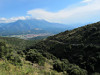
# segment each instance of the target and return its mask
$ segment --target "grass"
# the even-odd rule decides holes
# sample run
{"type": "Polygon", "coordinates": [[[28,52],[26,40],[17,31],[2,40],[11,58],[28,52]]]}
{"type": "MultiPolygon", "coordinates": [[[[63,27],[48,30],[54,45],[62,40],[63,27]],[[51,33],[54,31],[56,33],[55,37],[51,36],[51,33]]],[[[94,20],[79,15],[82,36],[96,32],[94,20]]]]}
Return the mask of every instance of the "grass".
{"type": "Polygon", "coordinates": [[[61,73],[56,72],[58,71],[54,71],[52,65],[46,62],[44,66],[40,66],[37,64],[33,64],[27,61],[23,61],[23,65],[21,66],[15,66],[7,61],[3,60],[0,60],[0,75],[64,75],[61,71],[61,73]]]}

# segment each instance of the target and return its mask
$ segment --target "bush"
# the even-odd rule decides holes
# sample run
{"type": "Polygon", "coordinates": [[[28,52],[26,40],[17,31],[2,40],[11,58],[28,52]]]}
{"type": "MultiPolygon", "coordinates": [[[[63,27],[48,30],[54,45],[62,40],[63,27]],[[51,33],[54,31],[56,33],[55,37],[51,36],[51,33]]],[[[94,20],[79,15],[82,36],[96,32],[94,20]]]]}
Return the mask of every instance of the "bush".
{"type": "Polygon", "coordinates": [[[59,61],[55,61],[54,66],[53,64],[53,69],[59,72],[65,71],[67,69],[67,65],[64,63],[59,61]]]}
{"type": "Polygon", "coordinates": [[[82,70],[79,66],[70,64],[67,70],[67,71],[69,74],[70,75],[87,75],[87,71],[83,69],[82,70]]]}
{"type": "Polygon", "coordinates": [[[9,56],[12,51],[12,49],[9,49],[4,42],[0,42],[0,58],[7,58],[5,57],[9,56]]]}
{"type": "Polygon", "coordinates": [[[91,75],[100,75],[100,73],[94,73],[91,75]]]}
{"type": "Polygon", "coordinates": [[[40,65],[44,65],[45,61],[45,59],[40,53],[35,50],[31,50],[27,53],[26,58],[26,60],[31,61],[33,63],[38,63],[40,65]]]}
{"type": "Polygon", "coordinates": [[[15,54],[12,54],[8,56],[7,59],[8,60],[13,64],[16,65],[20,65],[21,67],[22,63],[20,56],[19,56],[15,54]]]}
{"type": "Polygon", "coordinates": [[[75,65],[69,63],[67,59],[63,59],[61,63],[61,61],[56,61],[53,66],[54,70],[59,71],[57,72],[62,72],[66,71],[69,75],[87,75],[87,71],[83,69],[82,70],[79,66],[75,65]]]}
{"type": "Polygon", "coordinates": [[[53,60],[57,59],[55,56],[47,52],[42,51],[42,53],[41,51],[42,55],[48,59],[53,59],[53,60]]]}
{"type": "Polygon", "coordinates": [[[69,61],[66,59],[62,59],[61,61],[66,64],[69,64],[69,61]]]}
{"type": "Polygon", "coordinates": [[[8,53],[8,49],[6,48],[6,44],[2,42],[0,42],[0,58],[2,58],[8,53]]]}

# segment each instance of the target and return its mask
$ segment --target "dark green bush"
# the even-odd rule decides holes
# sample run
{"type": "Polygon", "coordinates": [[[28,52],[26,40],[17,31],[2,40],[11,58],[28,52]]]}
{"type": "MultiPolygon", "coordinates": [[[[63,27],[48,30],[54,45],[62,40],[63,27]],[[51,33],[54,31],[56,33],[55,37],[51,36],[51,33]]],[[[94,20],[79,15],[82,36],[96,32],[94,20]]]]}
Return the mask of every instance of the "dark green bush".
{"type": "Polygon", "coordinates": [[[59,72],[65,71],[67,69],[67,65],[64,63],[58,60],[54,62],[53,69],[59,72]]]}
{"type": "Polygon", "coordinates": [[[54,66],[53,64],[53,69],[59,72],[64,72],[65,71],[70,75],[87,75],[87,71],[83,69],[82,70],[79,66],[75,65],[69,63],[67,59],[63,59],[61,63],[61,61],[55,61],[54,66]]]}
{"type": "Polygon", "coordinates": [[[4,42],[0,42],[0,58],[2,58],[8,53],[8,49],[6,48],[6,44],[4,42]]]}
{"type": "Polygon", "coordinates": [[[83,69],[82,70],[79,66],[70,64],[68,67],[67,71],[69,74],[70,75],[87,75],[87,71],[83,69]]]}
{"type": "Polygon", "coordinates": [[[19,56],[15,54],[10,54],[7,58],[7,60],[11,62],[12,64],[16,65],[20,65],[21,67],[22,63],[20,56],[19,56]]]}
{"type": "Polygon", "coordinates": [[[66,59],[62,59],[61,61],[66,64],[69,64],[69,61],[66,59]]]}
{"type": "Polygon", "coordinates": [[[91,75],[100,75],[100,73],[94,73],[91,75]]]}
{"type": "Polygon", "coordinates": [[[9,56],[12,51],[12,49],[8,48],[4,42],[0,42],[0,58],[7,58],[5,57],[9,56]]]}
{"type": "Polygon", "coordinates": [[[57,59],[55,56],[47,52],[43,51],[42,52],[41,51],[42,55],[48,59],[53,59],[53,60],[57,59]]]}
{"type": "Polygon", "coordinates": [[[40,65],[44,65],[45,61],[45,59],[39,52],[35,52],[37,51],[33,49],[34,50],[31,50],[27,53],[26,58],[26,60],[31,61],[33,63],[38,63],[40,65]]]}

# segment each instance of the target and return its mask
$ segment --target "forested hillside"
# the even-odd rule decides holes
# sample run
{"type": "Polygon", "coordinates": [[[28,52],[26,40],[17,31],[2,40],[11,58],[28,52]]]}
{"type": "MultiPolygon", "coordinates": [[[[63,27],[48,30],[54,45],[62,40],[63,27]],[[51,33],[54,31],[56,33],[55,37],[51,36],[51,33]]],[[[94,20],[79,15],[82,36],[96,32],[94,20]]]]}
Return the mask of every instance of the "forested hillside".
{"type": "Polygon", "coordinates": [[[25,40],[17,38],[9,37],[0,37],[0,42],[3,42],[7,44],[11,47],[12,47],[17,50],[24,50],[24,49],[29,47],[33,45],[34,44],[40,40],[35,40],[37,41],[33,40],[35,41],[29,40],[25,40]]]}
{"type": "Polygon", "coordinates": [[[100,36],[100,22],[96,22],[98,23],[91,24],[72,30],[63,32],[53,36],[48,37],[47,39],[39,40],[23,40],[15,38],[0,37],[0,73],[4,75],[43,75],[100,75],[100,36]]]}
{"type": "MultiPolygon", "coordinates": [[[[46,51],[52,54],[58,58],[62,60],[63,59],[68,59],[70,63],[78,65],[80,68],[85,69],[88,73],[88,75],[90,75],[96,72],[98,72],[99,74],[100,70],[99,66],[100,60],[100,22],[96,22],[98,23],[91,24],[78,28],[75,29],[70,31],[66,31],[53,36],[49,37],[45,40],[36,44],[36,45],[30,48],[40,50],[46,51]]],[[[78,75],[83,75],[81,74],[75,74],[78,75]]],[[[68,69],[63,70],[65,71],[68,69]]],[[[57,68],[56,69],[57,71],[57,68]]]]}

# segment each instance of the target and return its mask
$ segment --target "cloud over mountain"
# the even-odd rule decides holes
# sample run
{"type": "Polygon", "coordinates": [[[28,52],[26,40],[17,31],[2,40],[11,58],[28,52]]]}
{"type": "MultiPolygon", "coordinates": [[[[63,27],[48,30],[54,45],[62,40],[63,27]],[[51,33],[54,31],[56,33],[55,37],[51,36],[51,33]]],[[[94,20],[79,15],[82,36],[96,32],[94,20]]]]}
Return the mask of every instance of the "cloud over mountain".
{"type": "Polygon", "coordinates": [[[89,22],[93,20],[96,20],[100,19],[100,18],[98,18],[100,15],[99,16],[100,8],[100,0],[85,0],[81,2],[76,5],[73,6],[73,5],[68,8],[63,9],[58,11],[59,12],[52,12],[42,9],[34,9],[27,12],[27,14],[32,15],[33,18],[42,19],[44,19],[50,22],[53,22],[66,23],[64,24],[73,22],[76,23],[81,22],[81,23],[85,21],[89,22]],[[95,19],[90,19],[93,18],[95,19]],[[83,2],[85,3],[82,3],[83,2]]]}
{"type": "Polygon", "coordinates": [[[27,11],[27,15],[25,16],[16,17],[8,18],[9,19],[5,18],[0,18],[0,23],[5,23],[6,21],[6,23],[15,21],[20,19],[23,20],[27,19],[28,18],[42,19],[50,22],[54,22],[68,24],[72,24],[85,23],[83,22],[87,23],[92,22],[96,22],[100,20],[100,13],[99,15],[100,9],[100,0],[81,0],[83,1],[76,3],[78,4],[68,6],[65,8],[55,12],[46,10],[46,9],[41,8],[37,8],[32,10],[27,11]]]}
{"type": "Polygon", "coordinates": [[[28,17],[20,16],[22,17],[13,17],[8,19],[6,18],[0,18],[0,22],[2,23],[6,23],[13,22],[19,20],[24,20],[28,17]]]}

